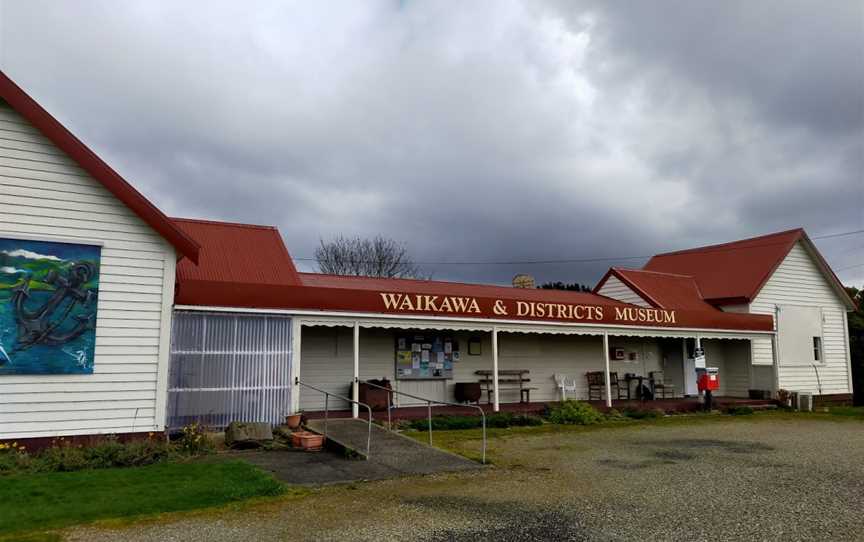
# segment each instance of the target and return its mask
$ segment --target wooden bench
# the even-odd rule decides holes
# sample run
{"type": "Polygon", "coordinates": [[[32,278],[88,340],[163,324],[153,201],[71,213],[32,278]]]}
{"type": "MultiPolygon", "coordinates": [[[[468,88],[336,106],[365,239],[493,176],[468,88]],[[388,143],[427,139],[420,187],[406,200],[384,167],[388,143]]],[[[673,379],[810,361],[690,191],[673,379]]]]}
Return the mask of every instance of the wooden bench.
{"type": "MultiPolygon", "coordinates": [[[[499,393],[503,390],[519,390],[520,396],[520,402],[525,403],[530,402],[530,391],[539,389],[534,387],[530,387],[526,385],[532,380],[526,376],[531,372],[527,370],[498,370],[498,381],[499,393]]],[[[491,405],[494,392],[494,386],[493,371],[489,370],[479,370],[474,373],[480,377],[479,382],[485,385],[485,390],[487,394],[487,401],[491,405]]]]}

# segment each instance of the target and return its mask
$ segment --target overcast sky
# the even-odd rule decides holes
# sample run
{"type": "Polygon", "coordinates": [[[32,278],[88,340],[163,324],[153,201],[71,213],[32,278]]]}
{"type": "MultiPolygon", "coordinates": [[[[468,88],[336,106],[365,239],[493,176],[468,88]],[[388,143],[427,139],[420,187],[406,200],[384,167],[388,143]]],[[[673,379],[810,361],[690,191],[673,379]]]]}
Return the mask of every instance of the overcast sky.
{"type": "MultiPolygon", "coordinates": [[[[803,226],[813,236],[864,229],[864,3],[857,1],[755,1],[552,2],[484,1],[129,2],[0,0],[0,67],[169,215],[278,225],[294,258],[310,257],[319,239],[339,234],[369,236],[381,233],[405,243],[419,262],[535,260],[639,256],[803,226]]],[[[434,278],[507,283],[515,272],[530,272],[539,279],[595,283],[609,265],[640,267],[644,259],[549,265],[422,265],[434,278]]],[[[864,234],[815,241],[845,283],[864,284],[864,234]]]]}

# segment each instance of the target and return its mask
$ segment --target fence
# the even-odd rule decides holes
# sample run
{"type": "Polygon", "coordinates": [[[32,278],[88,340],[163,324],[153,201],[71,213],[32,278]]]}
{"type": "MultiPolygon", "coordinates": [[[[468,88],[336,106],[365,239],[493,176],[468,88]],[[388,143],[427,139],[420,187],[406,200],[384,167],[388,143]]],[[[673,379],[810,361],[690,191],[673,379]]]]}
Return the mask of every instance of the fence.
{"type": "Polygon", "coordinates": [[[173,321],[168,392],[168,427],[173,429],[194,422],[210,427],[224,427],[233,421],[280,423],[291,405],[291,318],[282,316],[186,311],[175,311],[173,321]]]}

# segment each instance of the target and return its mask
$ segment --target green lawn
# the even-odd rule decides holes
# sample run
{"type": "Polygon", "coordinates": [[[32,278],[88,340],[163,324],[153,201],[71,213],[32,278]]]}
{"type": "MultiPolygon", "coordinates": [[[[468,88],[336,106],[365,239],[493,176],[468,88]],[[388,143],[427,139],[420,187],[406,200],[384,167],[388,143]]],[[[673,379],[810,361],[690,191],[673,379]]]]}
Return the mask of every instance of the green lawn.
{"type": "Polygon", "coordinates": [[[864,406],[860,407],[834,407],[830,408],[830,414],[837,416],[842,416],[861,419],[864,419],[864,406]]]}
{"type": "Polygon", "coordinates": [[[0,477],[0,537],[15,532],[52,529],[100,519],[129,517],[139,515],[204,508],[258,496],[278,495],[284,491],[284,486],[266,473],[247,463],[238,461],[204,463],[167,463],[142,467],[31,474],[0,477]]]}

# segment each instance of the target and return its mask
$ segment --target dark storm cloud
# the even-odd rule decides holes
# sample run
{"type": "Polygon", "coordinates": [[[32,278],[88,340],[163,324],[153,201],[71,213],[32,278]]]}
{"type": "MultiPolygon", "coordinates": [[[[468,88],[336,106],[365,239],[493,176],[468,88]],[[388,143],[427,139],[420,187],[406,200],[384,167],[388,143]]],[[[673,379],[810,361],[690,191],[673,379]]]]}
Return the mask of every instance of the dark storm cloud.
{"type": "MultiPolygon", "coordinates": [[[[812,235],[864,228],[864,112],[864,28],[860,3],[724,2],[581,3],[479,2],[452,4],[440,2],[256,3],[254,10],[228,3],[49,3],[0,0],[0,66],[166,211],[177,215],[278,224],[294,256],[310,256],[320,236],[384,233],[406,243],[420,261],[501,261],[639,255],[804,225],[812,235]]],[[[438,278],[507,282],[515,272],[530,271],[541,279],[594,282],[609,263],[535,266],[424,266],[438,278]]],[[[863,262],[859,236],[819,243],[835,268],[863,262]]],[[[840,273],[842,278],[862,282],[864,266],[840,273]]],[[[639,266],[640,260],[621,260],[615,264],[639,266]]]]}

